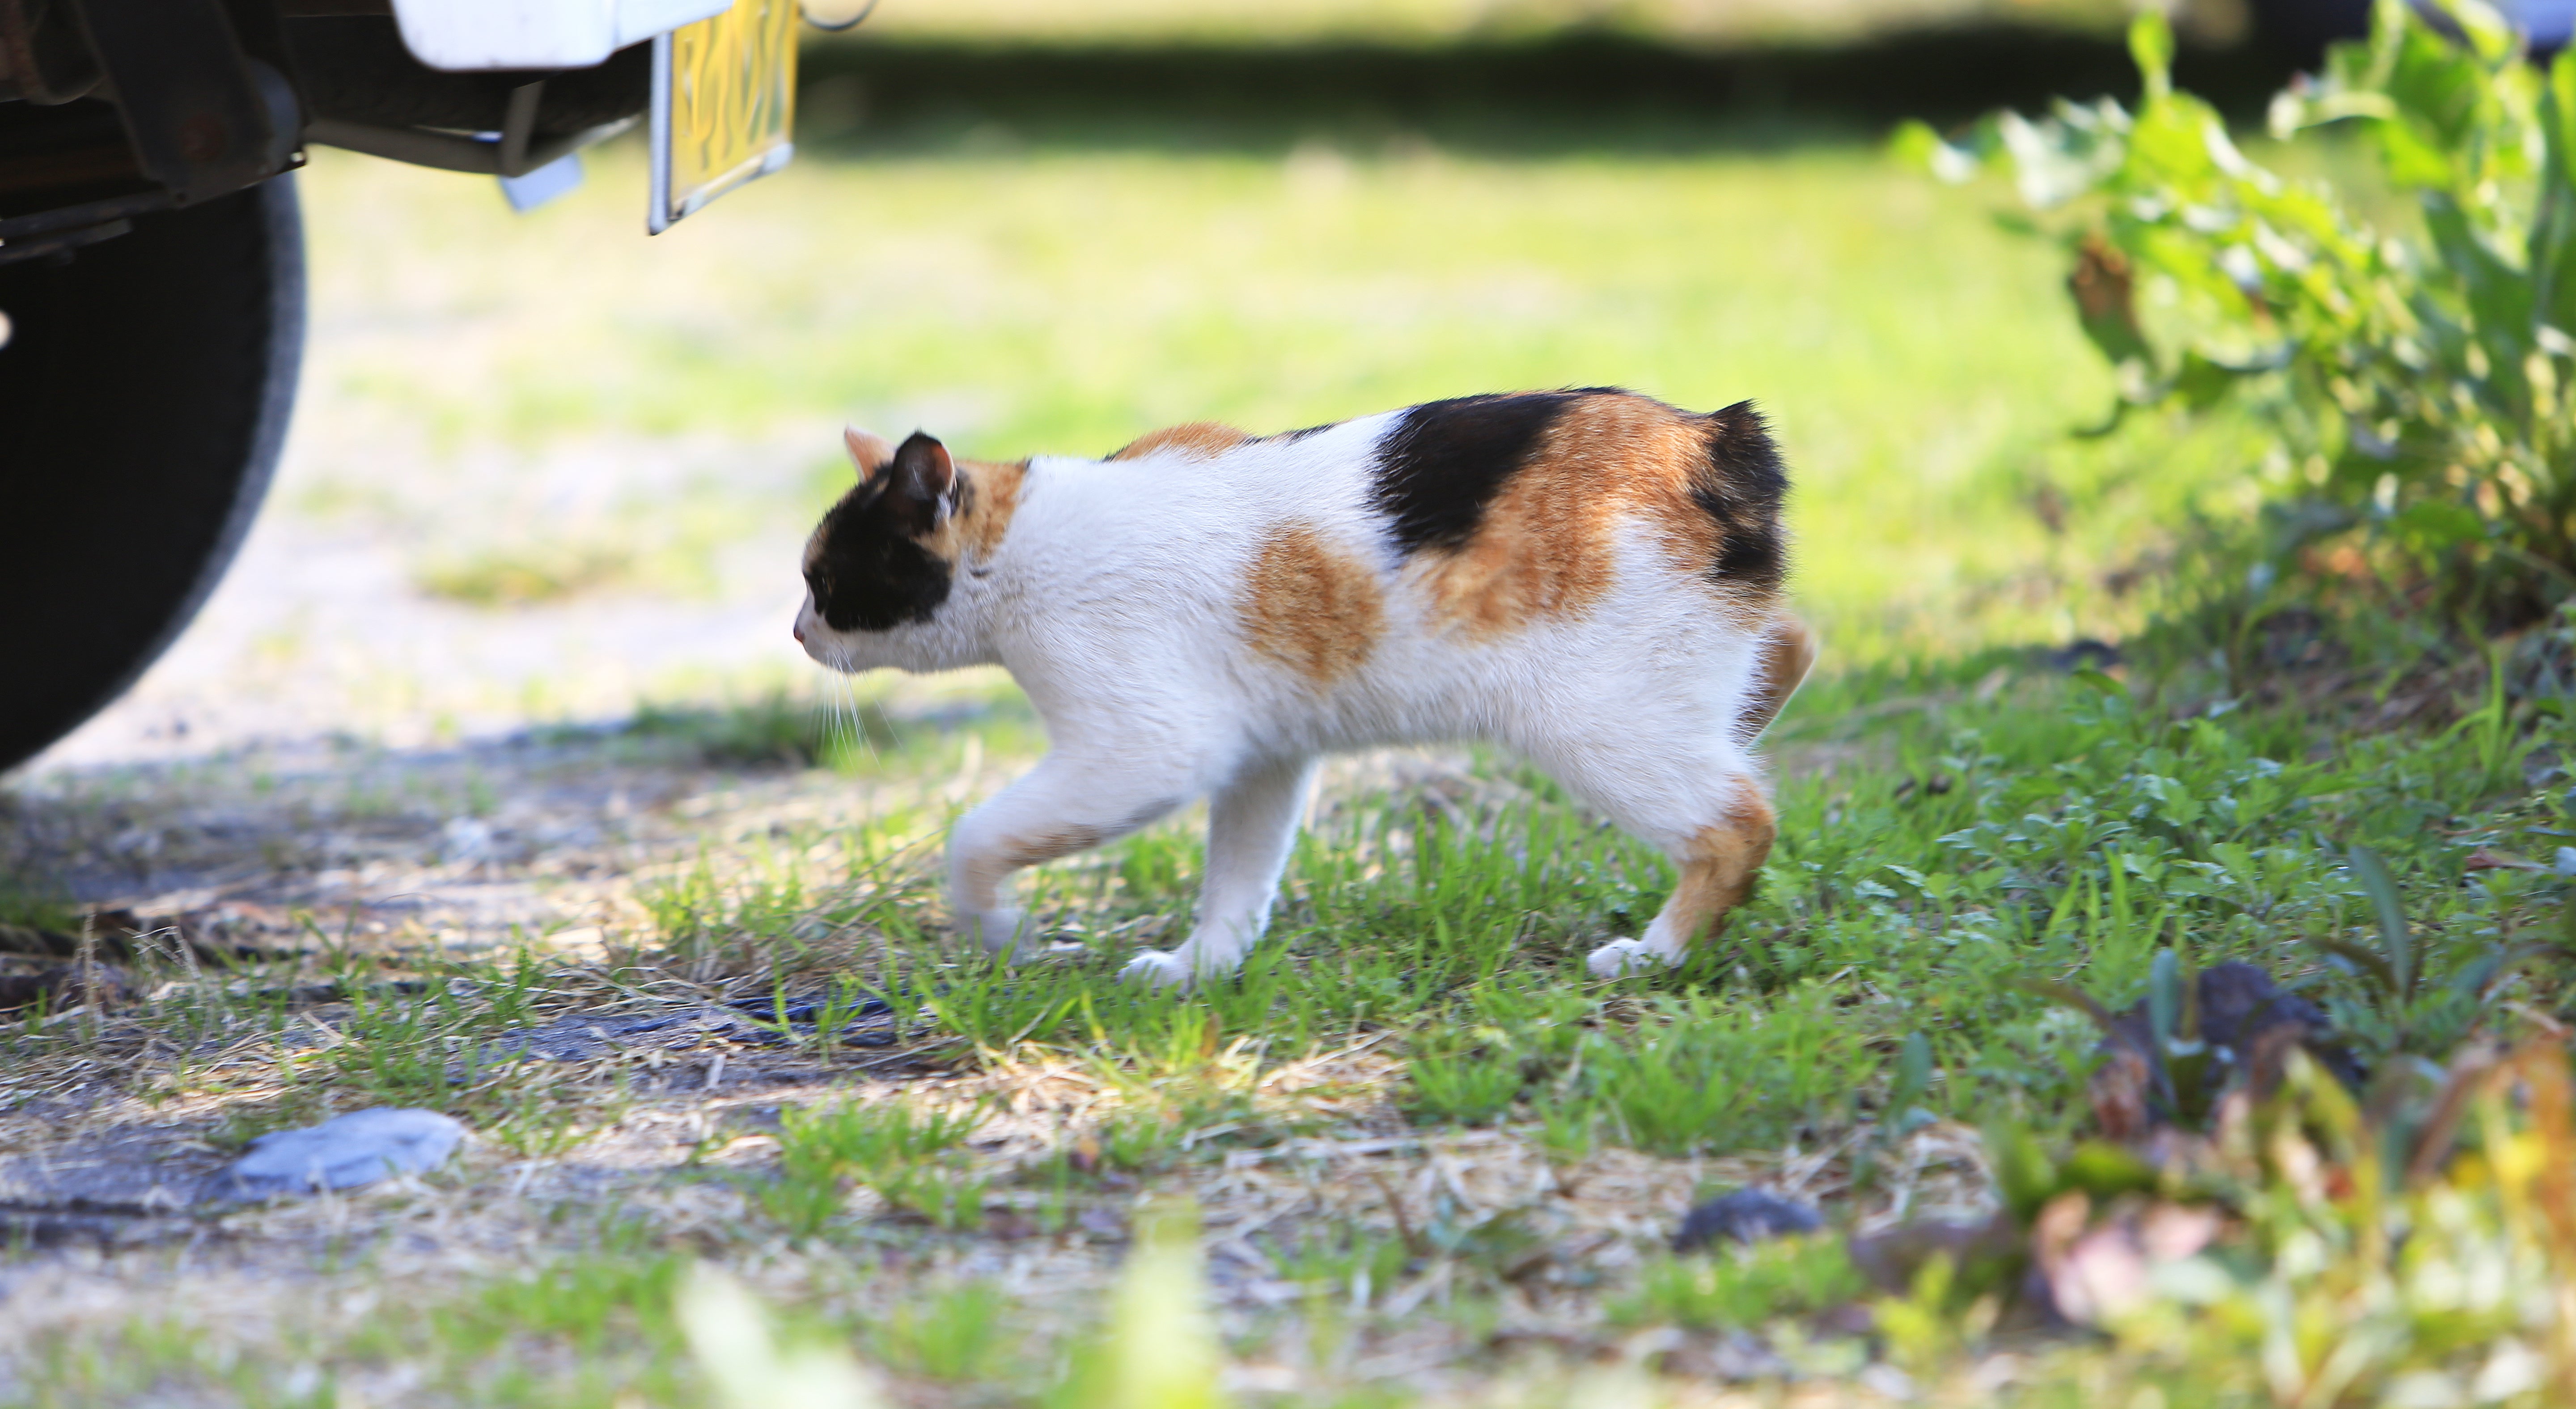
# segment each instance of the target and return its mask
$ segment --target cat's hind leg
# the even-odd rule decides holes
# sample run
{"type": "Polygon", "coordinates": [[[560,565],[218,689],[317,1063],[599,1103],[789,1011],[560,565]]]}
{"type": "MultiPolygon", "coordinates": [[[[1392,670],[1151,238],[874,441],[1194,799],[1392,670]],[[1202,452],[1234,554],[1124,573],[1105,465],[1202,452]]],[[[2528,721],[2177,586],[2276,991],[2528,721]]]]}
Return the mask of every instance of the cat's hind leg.
{"type": "Polygon", "coordinates": [[[1641,937],[1609,941],[1593,950],[1586,961],[1593,974],[1607,978],[1679,964],[1693,944],[1746,898],[1776,836],[1776,817],[1756,778],[1742,774],[1727,780],[1725,800],[1710,819],[1689,831],[1670,851],[1680,871],[1674,891],[1641,937]]]}
{"type": "Polygon", "coordinates": [[[1172,951],[1143,950],[1123,969],[1121,978],[1160,985],[1185,984],[1233,972],[1263,935],[1304,807],[1314,769],[1313,758],[1259,761],[1216,791],[1211,803],[1206,868],[1197,922],[1189,939],[1172,951]]]}
{"type": "Polygon", "coordinates": [[[1202,791],[1204,786],[1183,759],[1150,765],[1134,757],[1104,759],[1058,751],[959,821],[952,833],[949,852],[950,892],[960,932],[995,952],[1018,958],[1034,945],[1022,912],[1004,904],[1004,881],[1018,870],[1104,844],[1148,824],[1202,791]]]}
{"type": "Polygon", "coordinates": [[[1776,819],[1763,782],[1741,750],[1716,744],[1657,753],[1650,744],[1690,733],[1708,736],[1704,725],[1681,726],[1648,714],[1619,735],[1596,730],[1579,737],[1559,737],[1528,751],[1532,759],[1635,836],[1666,852],[1680,873],[1671,896],[1641,936],[1610,941],[1593,950],[1587,960],[1594,975],[1609,977],[1677,964],[1699,938],[1746,898],[1776,836],[1776,819]]]}
{"type": "Polygon", "coordinates": [[[1761,639],[1753,688],[1737,726],[1738,737],[1747,747],[1770,725],[1810,673],[1818,652],[1818,642],[1809,628],[1801,621],[1784,613],[1773,618],[1761,639]]]}

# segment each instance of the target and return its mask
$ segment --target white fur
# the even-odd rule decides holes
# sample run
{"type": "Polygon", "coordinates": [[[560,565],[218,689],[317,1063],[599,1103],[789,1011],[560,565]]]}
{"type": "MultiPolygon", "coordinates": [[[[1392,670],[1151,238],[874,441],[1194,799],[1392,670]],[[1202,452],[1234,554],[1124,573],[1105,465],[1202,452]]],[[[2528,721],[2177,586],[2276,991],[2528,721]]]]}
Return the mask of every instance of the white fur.
{"type": "MultiPolygon", "coordinates": [[[[1582,613],[1475,640],[1432,617],[1427,595],[1368,500],[1374,448],[1401,412],[1350,421],[1300,439],[1250,442],[1215,456],[1170,449],[1119,462],[1040,457],[1029,465],[1007,533],[990,559],[959,564],[949,598],[930,621],[879,632],[830,630],[809,595],[797,619],[808,654],[833,669],[934,671],[997,662],[1012,673],[1047,724],[1053,748],[1034,769],[961,820],[950,839],[950,890],[961,929],[998,951],[1032,944],[1003,889],[1010,840],[1076,827],[1109,839],[1212,793],[1206,876],[1196,930],[1172,952],[1144,951],[1124,971],[1130,978],[1178,984],[1232,972],[1263,933],[1320,753],[1381,745],[1476,740],[1512,747],[1638,837],[1674,855],[1762,770],[1740,733],[1762,641],[1700,578],[1675,569],[1644,523],[1626,526],[1611,590],[1582,613]],[[1305,522],[1342,553],[1380,569],[1386,630],[1364,665],[1326,691],[1248,648],[1238,616],[1247,574],[1265,534],[1285,521],[1305,522]]],[[[1612,941],[1590,957],[1605,976],[1676,962],[1693,938],[1657,921],[1641,939],[1612,941]]]]}

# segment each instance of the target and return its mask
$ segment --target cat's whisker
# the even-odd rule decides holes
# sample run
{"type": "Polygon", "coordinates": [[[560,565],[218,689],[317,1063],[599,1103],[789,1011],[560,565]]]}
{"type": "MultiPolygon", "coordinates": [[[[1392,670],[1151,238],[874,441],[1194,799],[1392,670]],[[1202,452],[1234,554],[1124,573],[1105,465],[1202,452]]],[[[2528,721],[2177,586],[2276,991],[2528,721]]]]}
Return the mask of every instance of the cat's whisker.
{"type": "Polygon", "coordinates": [[[864,706],[859,702],[854,677],[842,674],[839,678],[841,704],[846,714],[847,726],[872,765],[881,764],[882,760],[875,746],[873,735],[866,727],[864,706]]]}

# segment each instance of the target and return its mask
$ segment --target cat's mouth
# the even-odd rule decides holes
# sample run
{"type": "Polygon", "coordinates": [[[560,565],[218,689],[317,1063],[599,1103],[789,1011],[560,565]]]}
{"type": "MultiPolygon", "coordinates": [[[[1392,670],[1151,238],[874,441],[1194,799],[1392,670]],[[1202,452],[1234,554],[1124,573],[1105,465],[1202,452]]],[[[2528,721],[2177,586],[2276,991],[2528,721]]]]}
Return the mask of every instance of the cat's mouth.
{"type": "Polygon", "coordinates": [[[852,652],[848,643],[829,639],[818,632],[809,632],[799,620],[797,638],[809,658],[828,669],[845,674],[858,674],[861,668],[852,660],[852,652]]]}
{"type": "Polygon", "coordinates": [[[841,673],[856,673],[847,644],[832,640],[810,597],[800,607],[791,625],[791,634],[809,657],[818,663],[841,673]]]}

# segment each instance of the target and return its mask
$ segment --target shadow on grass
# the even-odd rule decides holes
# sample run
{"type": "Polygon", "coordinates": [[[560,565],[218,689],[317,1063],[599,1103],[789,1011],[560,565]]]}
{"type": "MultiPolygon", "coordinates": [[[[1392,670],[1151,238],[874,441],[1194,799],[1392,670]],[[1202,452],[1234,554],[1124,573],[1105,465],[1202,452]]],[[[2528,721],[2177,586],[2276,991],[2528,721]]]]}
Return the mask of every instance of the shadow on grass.
{"type": "MultiPolygon", "coordinates": [[[[1448,147],[1515,156],[1601,150],[1756,150],[1870,139],[1904,117],[1961,122],[1998,106],[2040,107],[2054,97],[2135,96],[2136,69],[2119,37],[2004,25],[1926,30],[1833,47],[1695,49],[1605,33],[1570,33],[1525,40],[1479,40],[1433,47],[1338,42],[1265,46],[989,45],[853,38],[809,44],[802,57],[799,152],[844,157],[981,144],[1131,148],[1154,151],[1279,151],[1321,133],[1359,137],[1412,133],[1448,147]]],[[[2223,49],[2185,49],[2175,80],[2250,121],[2296,66],[2290,50],[2250,43],[2223,49]]]]}

